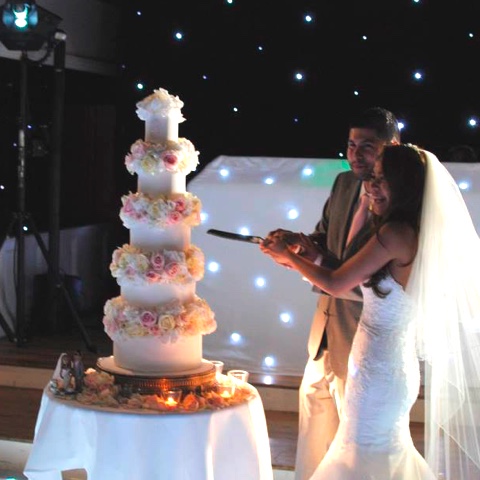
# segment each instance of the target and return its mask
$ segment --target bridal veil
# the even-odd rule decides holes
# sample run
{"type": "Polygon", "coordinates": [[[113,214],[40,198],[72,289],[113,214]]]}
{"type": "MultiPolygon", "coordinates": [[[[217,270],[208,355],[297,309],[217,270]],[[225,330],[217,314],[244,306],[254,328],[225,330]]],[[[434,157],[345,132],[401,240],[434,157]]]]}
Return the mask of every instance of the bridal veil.
{"type": "Polygon", "coordinates": [[[439,479],[454,480],[480,480],[480,241],[465,203],[454,179],[432,153],[421,151],[426,164],[426,176],[418,248],[407,289],[418,307],[415,314],[418,331],[418,350],[425,367],[425,458],[439,479]]]}

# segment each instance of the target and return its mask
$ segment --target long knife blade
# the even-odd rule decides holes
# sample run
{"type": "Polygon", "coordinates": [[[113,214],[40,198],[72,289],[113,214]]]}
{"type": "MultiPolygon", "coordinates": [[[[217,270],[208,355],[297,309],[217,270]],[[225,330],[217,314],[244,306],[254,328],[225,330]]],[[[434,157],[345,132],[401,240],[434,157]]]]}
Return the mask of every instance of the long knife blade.
{"type": "Polygon", "coordinates": [[[245,235],[214,229],[210,229],[206,231],[209,234],[223,238],[241,241],[249,243],[260,244],[263,240],[263,238],[259,236],[245,235]]]}

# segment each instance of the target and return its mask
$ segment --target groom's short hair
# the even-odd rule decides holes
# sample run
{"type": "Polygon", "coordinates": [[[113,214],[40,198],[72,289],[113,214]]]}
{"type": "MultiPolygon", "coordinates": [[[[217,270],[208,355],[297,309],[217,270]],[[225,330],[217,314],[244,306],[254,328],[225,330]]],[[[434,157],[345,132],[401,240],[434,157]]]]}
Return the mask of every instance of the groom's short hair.
{"type": "Polygon", "coordinates": [[[350,122],[349,128],[366,128],[373,129],[379,138],[387,143],[400,143],[400,131],[396,117],[391,111],[380,107],[371,107],[356,114],[350,122]]]}

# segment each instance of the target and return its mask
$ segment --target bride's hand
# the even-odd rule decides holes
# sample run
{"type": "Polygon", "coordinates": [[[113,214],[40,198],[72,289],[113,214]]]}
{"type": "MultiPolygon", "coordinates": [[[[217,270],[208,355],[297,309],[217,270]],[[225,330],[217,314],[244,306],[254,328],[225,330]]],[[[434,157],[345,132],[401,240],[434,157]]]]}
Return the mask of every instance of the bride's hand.
{"type": "Polygon", "coordinates": [[[260,248],[262,252],[270,256],[273,260],[282,265],[288,268],[293,268],[289,260],[288,256],[289,250],[292,248],[286,242],[279,237],[272,236],[267,238],[260,244],[260,248]]]}

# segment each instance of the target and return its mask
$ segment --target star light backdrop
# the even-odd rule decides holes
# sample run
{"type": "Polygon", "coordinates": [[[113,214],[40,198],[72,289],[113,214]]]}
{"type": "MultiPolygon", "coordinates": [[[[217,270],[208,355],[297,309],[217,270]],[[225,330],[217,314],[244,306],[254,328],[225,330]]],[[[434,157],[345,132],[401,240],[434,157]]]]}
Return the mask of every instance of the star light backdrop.
{"type": "Polygon", "coordinates": [[[195,140],[202,154],[203,165],[219,154],[235,154],[335,158],[344,152],[348,119],[355,110],[374,105],[383,106],[395,112],[404,127],[404,138],[435,152],[446,160],[449,148],[462,144],[479,147],[478,121],[480,114],[478,89],[480,74],[477,64],[480,42],[479,18],[480,4],[474,0],[451,3],[405,0],[352,2],[348,1],[246,0],[181,1],[174,2],[134,2],[124,10],[123,65],[124,86],[128,89],[144,86],[137,98],[160,85],[181,96],[185,102],[186,136],[195,140]]]}
{"type": "MultiPolygon", "coordinates": [[[[122,161],[132,142],[143,136],[144,124],[135,116],[135,103],[160,86],[183,99],[186,122],[180,125],[180,135],[191,140],[200,152],[200,166],[190,178],[189,188],[204,202],[204,223],[192,233],[195,242],[207,253],[208,269],[198,289],[218,315],[219,331],[205,339],[206,352],[243,364],[251,370],[300,374],[305,358],[305,342],[315,301],[306,284],[260,255],[255,246],[215,239],[204,233],[208,227],[262,235],[277,226],[312,231],[336,172],[348,168],[344,158],[348,121],[352,113],[375,104],[392,110],[401,122],[403,140],[430,149],[444,162],[461,158],[450,153],[453,147],[468,146],[466,160],[476,160],[480,147],[479,106],[480,1],[462,0],[452,3],[418,0],[317,1],[287,0],[179,0],[167,2],[107,0],[121,10],[122,21],[118,36],[118,77],[113,78],[67,70],[66,89],[65,156],[63,168],[61,226],[108,222],[122,230],[112,249],[126,240],[127,233],[118,220],[119,200],[137,181],[126,172],[122,161]]],[[[37,147],[27,166],[27,207],[42,226],[46,210],[45,191],[47,164],[40,149],[48,140],[47,124],[51,83],[45,69],[35,68],[30,81],[30,135],[37,147]]],[[[5,160],[15,158],[18,73],[16,62],[3,60],[0,81],[2,148],[5,160]]],[[[456,173],[471,210],[478,208],[478,167],[477,163],[456,173]]],[[[3,161],[1,182],[9,192],[15,172],[15,161],[3,161]]]]}
{"type": "MultiPolygon", "coordinates": [[[[402,123],[404,140],[428,148],[445,161],[452,159],[449,150],[460,145],[471,146],[474,160],[479,153],[480,71],[477,65],[480,47],[480,3],[475,0],[459,0],[453,4],[423,0],[368,0],[364,2],[282,0],[178,0],[170,2],[107,0],[120,11],[121,22],[115,42],[118,49],[118,76],[110,77],[67,70],[66,87],[66,111],[61,223],[68,226],[115,219],[118,197],[135,182],[124,173],[121,161],[132,139],[142,135],[142,127],[133,113],[135,103],[155,88],[164,87],[185,101],[183,135],[192,140],[201,154],[198,172],[218,155],[256,155],[321,158],[339,158],[345,151],[348,120],[354,111],[377,104],[393,111],[402,123]]],[[[36,146],[27,170],[29,210],[42,222],[46,208],[42,202],[47,166],[42,157],[42,146],[48,142],[52,84],[49,68],[32,68],[29,86],[30,135],[36,146]]],[[[14,180],[18,109],[18,62],[2,59],[0,82],[0,141],[3,154],[0,175],[6,186],[14,180]]]]}

